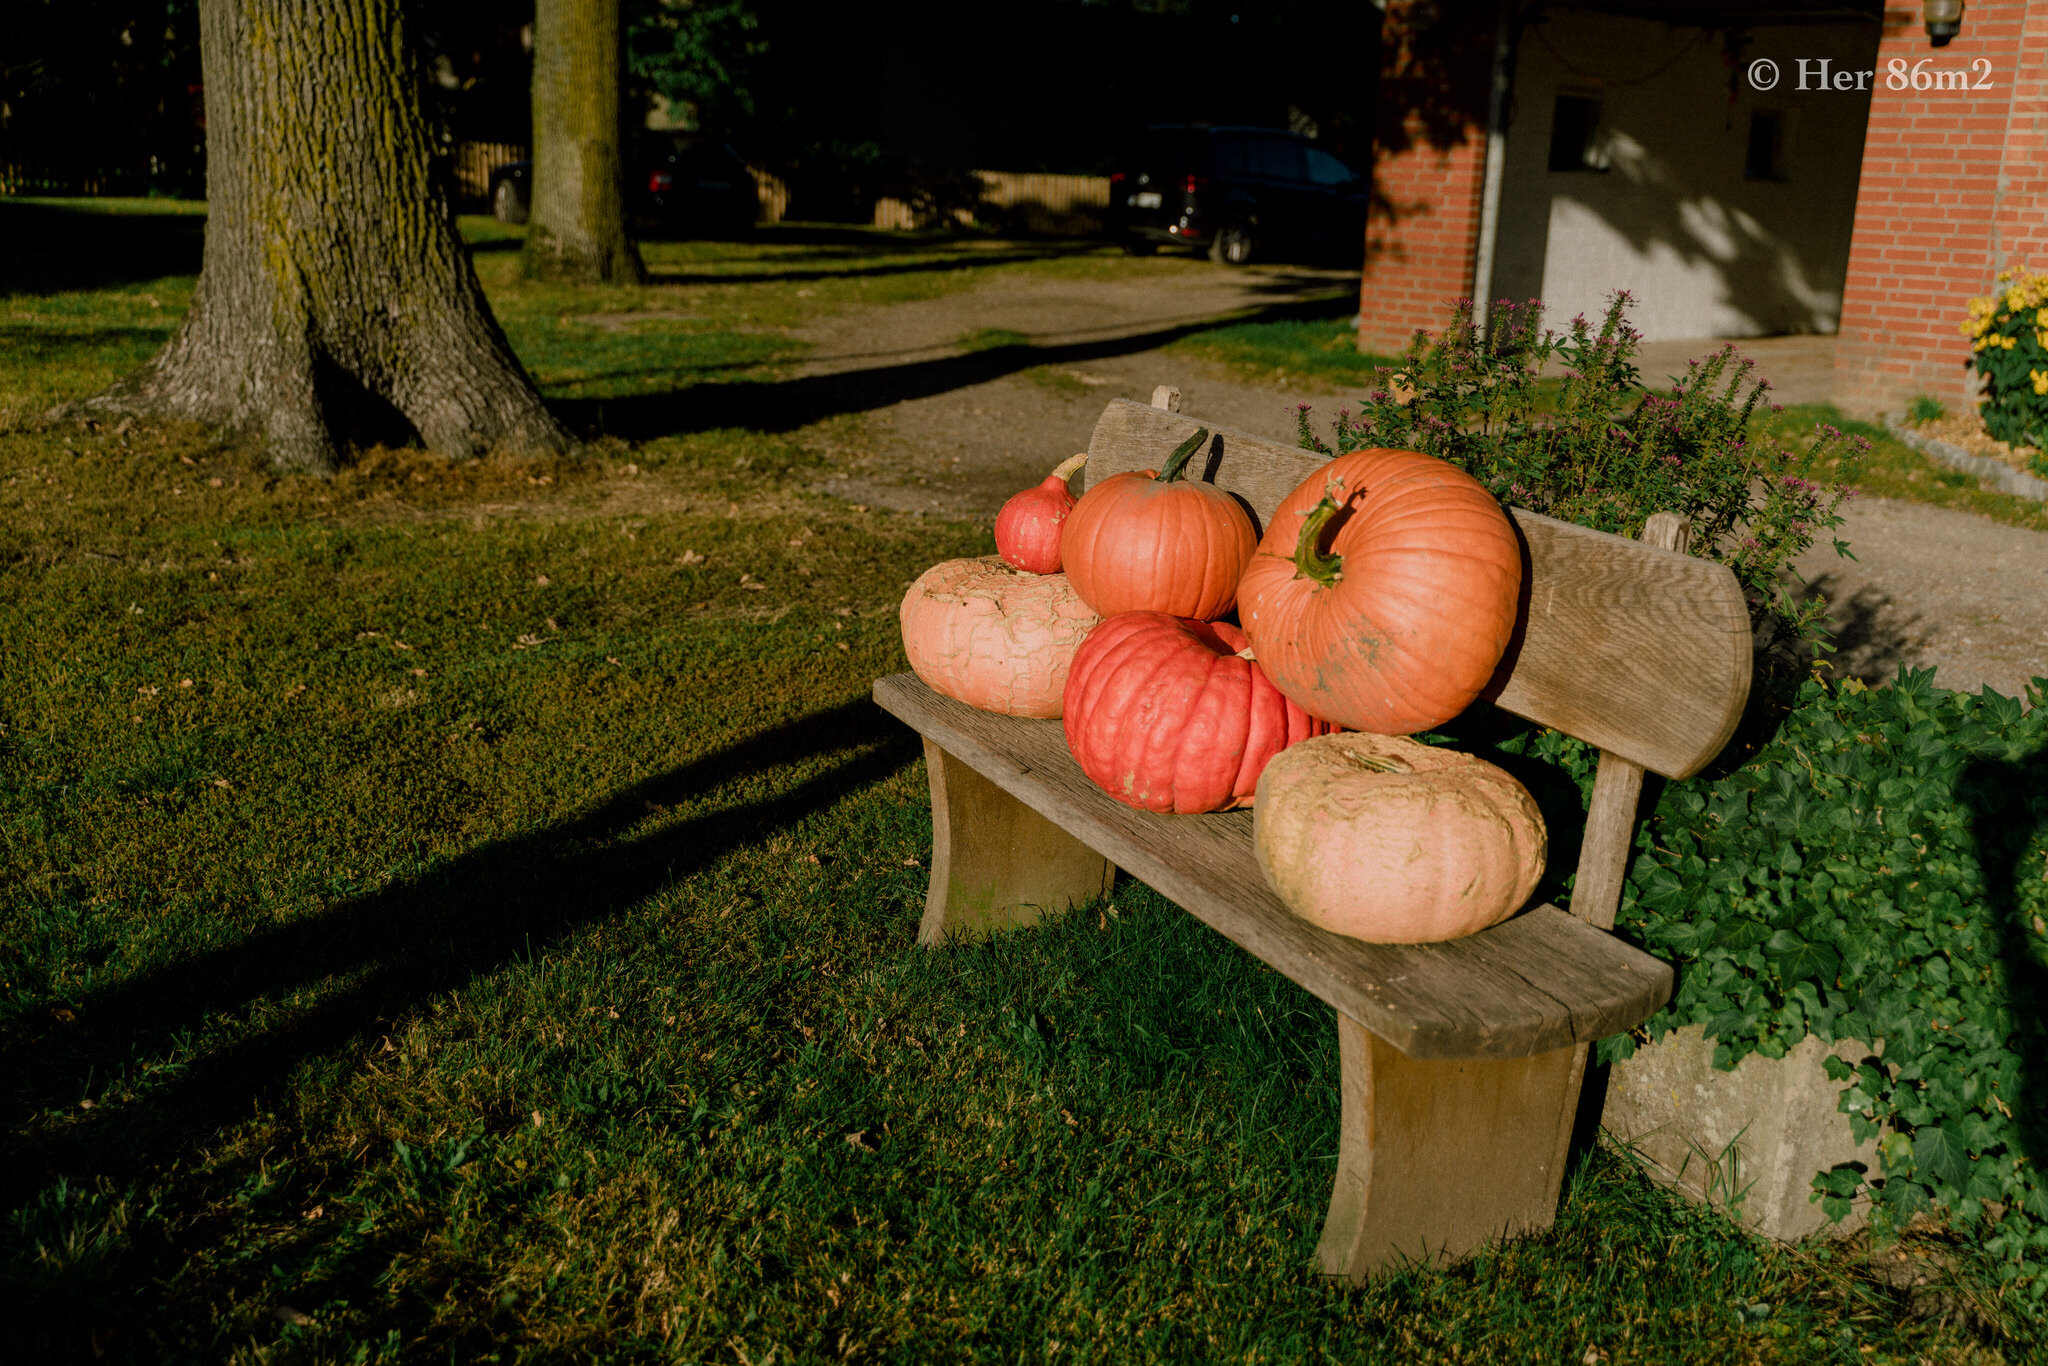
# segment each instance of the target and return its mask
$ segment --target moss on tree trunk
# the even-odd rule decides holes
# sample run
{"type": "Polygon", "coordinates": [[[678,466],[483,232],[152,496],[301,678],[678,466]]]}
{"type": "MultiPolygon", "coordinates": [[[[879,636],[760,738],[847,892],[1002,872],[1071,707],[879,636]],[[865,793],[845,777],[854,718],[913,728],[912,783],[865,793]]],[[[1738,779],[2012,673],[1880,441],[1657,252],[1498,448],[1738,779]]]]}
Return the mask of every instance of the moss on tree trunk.
{"type": "Polygon", "coordinates": [[[532,194],[524,266],[530,277],[584,283],[634,284],[646,278],[641,259],[625,228],[620,127],[620,78],[623,52],[619,0],[537,0],[534,38],[532,194]]]}
{"type": "Polygon", "coordinates": [[[418,437],[435,450],[462,456],[498,449],[540,454],[566,449],[571,438],[550,415],[491,314],[442,188],[431,173],[428,131],[400,0],[202,0],[200,10],[208,159],[208,212],[202,270],[191,308],[167,345],[136,373],[71,412],[192,421],[259,434],[275,466],[327,472],[348,443],[418,437]]]}

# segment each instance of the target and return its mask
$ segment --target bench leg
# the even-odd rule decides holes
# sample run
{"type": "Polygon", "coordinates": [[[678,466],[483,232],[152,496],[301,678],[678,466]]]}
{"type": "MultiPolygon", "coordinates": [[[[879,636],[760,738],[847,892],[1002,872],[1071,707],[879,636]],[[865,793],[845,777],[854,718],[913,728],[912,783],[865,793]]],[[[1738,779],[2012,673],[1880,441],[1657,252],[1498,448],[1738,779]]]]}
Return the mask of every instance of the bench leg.
{"type": "Polygon", "coordinates": [[[933,806],[934,848],[927,904],[919,930],[919,942],[934,948],[953,938],[980,939],[998,931],[1032,925],[1044,914],[1060,912],[1108,892],[1116,869],[1107,860],[926,738],[924,744],[933,806]]]}
{"type": "Polygon", "coordinates": [[[1337,1177],[1318,1253],[1324,1274],[1356,1281],[1403,1262],[1451,1260],[1504,1237],[1544,1228],[1554,1221],[1585,1056],[1583,1045],[1518,1060],[1439,1060],[1410,1058],[1340,1012],[1342,1115],[1337,1177]]]}

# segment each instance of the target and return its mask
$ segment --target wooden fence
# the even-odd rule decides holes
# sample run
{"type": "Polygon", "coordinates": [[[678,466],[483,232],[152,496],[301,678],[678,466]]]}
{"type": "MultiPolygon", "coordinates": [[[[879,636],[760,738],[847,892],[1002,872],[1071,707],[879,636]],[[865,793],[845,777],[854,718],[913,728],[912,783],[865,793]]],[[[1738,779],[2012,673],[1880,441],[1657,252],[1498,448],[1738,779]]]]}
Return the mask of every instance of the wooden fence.
{"type": "MultiPolygon", "coordinates": [[[[489,207],[489,174],[496,166],[528,159],[528,149],[523,145],[466,142],[456,144],[451,170],[459,207],[469,211],[487,211],[489,207]]],[[[757,167],[749,167],[756,183],[762,221],[775,222],[785,217],[789,198],[788,187],[780,179],[757,167]]]]}
{"type": "MultiPolygon", "coordinates": [[[[1088,236],[1102,233],[1110,186],[1107,177],[987,171],[973,173],[983,182],[980,202],[973,208],[954,209],[954,217],[962,226],[978,222],[1008,231],[1057,236],[1088,236]]],[[[934,222],[922,220],[913,206],[900,199],[886,197],[877,201],[873,221],[875,227],[900,230],[936,226],[934,222]]]]}
{"type": "Polygon", "coordinates": [[[487,211],[490,206],[489,173],[498,166],[527,159],[528,147],[517,144],[473,142],[460,142],[455,144],[451,161],[451,181],[458,209],[473,212],[487,211]]]}
{"type": "MultiPolygon", "coordinates": [[[[1104,177],[977,171],[982,193],[976,206],[954,211],[962,226],[977,222],[1007,231],[1059,236],[1099,235],[1108,201],[1108,181],[1104,177]]],[[[489,211],[489,173],[498,166],[527,159],[529,149],[521,144],[462,142],[454,145],[450,161],[451,182],[458,209],[467,212],[489,211]]],[[[45,194],[94,196],[115,192],[111,177],[103,174],[60,174],[45,168],[0,161],[0,196],[45,194]]],[[[753,166],[762,222],[780,222],[786,215],[791,194],[786,183],[766,170],[753,166]]],[[[878,228],[903,229],[937,226],[900,199],[884,198],[876,202],[872,223],[878,228]]]]}

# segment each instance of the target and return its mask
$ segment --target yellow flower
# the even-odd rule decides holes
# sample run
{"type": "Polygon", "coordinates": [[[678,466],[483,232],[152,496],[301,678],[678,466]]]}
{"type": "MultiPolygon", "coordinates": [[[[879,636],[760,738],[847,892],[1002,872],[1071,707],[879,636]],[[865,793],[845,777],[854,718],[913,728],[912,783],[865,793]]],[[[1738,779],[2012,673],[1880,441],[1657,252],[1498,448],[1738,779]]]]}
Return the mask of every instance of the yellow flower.
{"type": "Polygon", "coordinates": [[[2030,370],[2030,376],[2036,396],[2048,396],[2048,373],[2040,370],[2030,370]]]}
{"type": "Polygon", "coordinates": [[[2009,336],[2004,336],[1999,339],[2004,350],[2010,350],[2015,348],[2017,344],[2017,337],[2009,336]]]}

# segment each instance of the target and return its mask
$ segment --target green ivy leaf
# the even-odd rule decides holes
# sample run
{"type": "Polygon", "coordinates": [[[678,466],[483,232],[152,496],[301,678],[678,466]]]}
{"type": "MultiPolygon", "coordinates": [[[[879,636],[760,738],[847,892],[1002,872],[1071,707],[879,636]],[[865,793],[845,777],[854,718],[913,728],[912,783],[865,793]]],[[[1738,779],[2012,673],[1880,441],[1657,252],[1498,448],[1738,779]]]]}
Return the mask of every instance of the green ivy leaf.
{"type": "Polygon", "coordinates": [[[1919,1129],[1913,1140],[1913,1156],[1916,1171],[1956,1190],[1962,1190],[1968,1182],[1970,1161],[1961,1141],[1940,1125],[1919,1129]]]}
{"type": "Polygon", "coordinates": [[[1764,949],[1778,967],[1781,977],[1788,982],[1816,978],[1823,982],[1832,981],[1840,965],[1840,954],[1831,946],[1810,942],[1787,930],[1778,930],[1765,942],[1764,949]]]}
{"type": "Polygon", "coordinates": [[[1931,1207],[1931,1200],[1927,1189],[1917,1182],[1899,1177],[1887,1179],[1881,1193],[1884,1202],[1901,1221],[1931,1207]]]}

